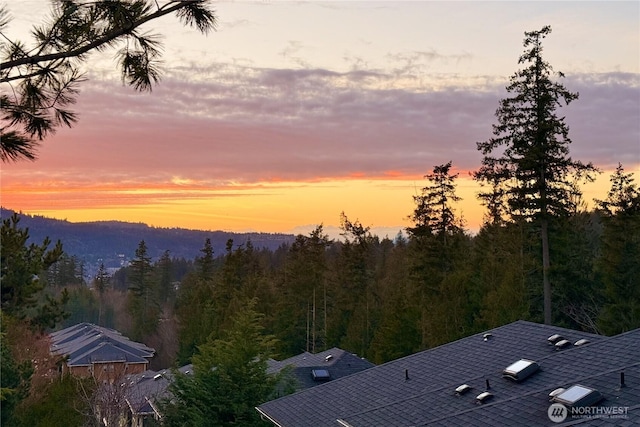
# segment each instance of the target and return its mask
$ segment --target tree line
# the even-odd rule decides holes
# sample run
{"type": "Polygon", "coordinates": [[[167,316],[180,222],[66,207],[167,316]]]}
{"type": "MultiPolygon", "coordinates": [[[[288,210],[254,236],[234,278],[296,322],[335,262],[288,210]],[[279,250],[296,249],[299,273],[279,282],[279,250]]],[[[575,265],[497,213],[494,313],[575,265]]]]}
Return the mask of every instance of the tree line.
{"type": "MultiPolygon", "coordinates": [[[[329,239],[321,225],[275,250],[253,248],[251,243],[236,245],[230,239],[224,254],[214,254],[209,240],[204,242],[200,256],[191,262],[170,256],[169,250],[155,262],[146,255],[144,240],[139,243],[133,263],[110,277],[101,269],[90,286],[72,282],[62,289],[38,283],[64,271],[54,262],[18,296],[8,291],[20,288],[14,270],[3,277],[3,330],[8,318],[22,319],[45,331],[61,320],[63,326],[85,320],[116,328],[131,338],[153,346],[158,352],[155,370],[190,363],[207,367],[208,374],[193,380],[181,377],[176,384],[202,391],[224,380],[229,387],[236,382],[209,372],[218,359],[214,355],[240,321],[251,323],[268,347],[269,353],[261,353],[260,367],[268,357],[285,358],[305,351],[316,352],[337,346],[379,364],[520,319],[544,322],[540,229],[529,221],[487,221],[476,235],[470,234],[455,211],[455,178],[447,164],[435,167],[416,203],[414,226],[392,239],[372,235],[367,227],[341,214],[342,240],[329,239]],[[126,290],[116,285],[119,280],[127,284],[126,290]]],[[[608,196],[595,207],[549,221],[551,266],[548,273],[552,288],[552,324],[603,334],[615,334],[640,327],[640,193],[632,176],[620,166],[612,176],[608,196]]],[[[11,357],[3,357],[3,388],[26,394],[33,367],[10,364],[11,357]]],[[[44,245],[30,248],[22,257],[44,263],[58,253],[56,247],[48,250],[44,245]]],[[[3,255],[14,251],[6,246],[14,233],[21,234],[17,220],[8,219],[3,222],[3,255]]],[[[226,349],[222,362],[241,372],[231,361],[238,354],[226,349]]],[[[166,410],[178,421],[185,415],[172,406],[166,410]]],[[[183,397],[189,403],[195,398],[187,392],[183,397]]],[[[245,405],[246,417],[254,407],[245,405]]],[[[9,351],[3,338],[3,353],[9,351]]],[[[256,344],[255,352],[265,350],[256,344]]]]}

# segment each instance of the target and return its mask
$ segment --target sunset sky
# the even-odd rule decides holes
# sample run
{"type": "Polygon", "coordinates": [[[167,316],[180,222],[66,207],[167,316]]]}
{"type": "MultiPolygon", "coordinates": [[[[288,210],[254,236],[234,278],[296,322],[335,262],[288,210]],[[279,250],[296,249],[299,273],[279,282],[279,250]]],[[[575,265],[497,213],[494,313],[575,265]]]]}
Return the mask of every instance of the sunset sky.
{"type": "MultiPolygon", "coordinates": [[[[572,158],[593,163],[604,171],[597,183],[584,187],[586,201],[606,196],[610,171],[620,163],[640,181],[640,2],[582,2],[336,1],[261,1],[214,2],[218,22],[216,31],[206,36],[180,25],[173,16],[152,22],[147,29],[164,35],[163,79],[149,95],[123,86],[113,60],[114,50],[90,58],[76,108],[80,122],[71,129],[62,129],[42,144],[37,161],[1,164],[1,204],[6,208],[73,221],[118,220],[147,223],[154,226],[211,230],[307,233],[320,223],[329,231],[338,226],[341,211],[383,237],[409,226],[414,196],[427,184],[423,177],[436,166],[452,160],[462,201],[457,207],[471,230],[478,230],[484,210],[474,195],[479,190],[467,174],[479,167],[481,156],[474,143],[489,139],[499,99],[506,97],[505,85],[518,68],[524,34],[550,24],[553,31],[544,41],[544,58],[566,77],[560,81],[581,98],[559,112],[570,126],[572,158]]],[[[45,18],[50,3],[45,0],[4,1],[14,18],[5,35],[26,41],[30,27],[45,18]]]]}

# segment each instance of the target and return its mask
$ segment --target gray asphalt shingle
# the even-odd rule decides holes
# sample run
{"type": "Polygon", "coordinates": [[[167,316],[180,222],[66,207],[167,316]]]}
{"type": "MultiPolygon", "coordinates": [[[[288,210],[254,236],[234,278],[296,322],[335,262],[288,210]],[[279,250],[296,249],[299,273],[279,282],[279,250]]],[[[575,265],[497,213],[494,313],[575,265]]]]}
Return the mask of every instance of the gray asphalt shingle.
{"type": "Polygon", "coordinates": [[[333,380],[356,373],[375,366],[374,364],[354,354],[350,353],[338,348],[333,348],[316,354],[305,352],[281,361],[269,360],[267,371],[269,373],[276,373],[288,367],[292,369],[292,375],[296,382],[296,389],[300,390],[316,386],[325,382],[315,380],[312,374],[312,370],[324,370],[328,371],[331,380],[333,380]]]}
{"type": "MultiPolygon", "coordinates": [[[[322,427],[339,426],[338,419],[345,425],[354,427],[395,426],[399,427],[437,425],[555,425],[546,414],[550,404],[547,394],[558,387],[568,387],[576,383],[597,388],[606,396],[600,405],[632,407],[640,403],[640,329],[613,337],[605,337],[548,325],[518,321],[492,330],[492,338],[484,342],[482,333],[396,360],[332,382],[260,405],[259,410],[281,427],[322,427]],[[540,370],[519,384],[502,377],[502,369],[522,358],[534,360],[540,365],[540,370]],[[547,338],[558,332],[573,343],[582,338],[589,339],[591,343],[559,350],[547,343],[547,338]],[[481,405],[475,403],[476,396],[485,390],[487,380],[495,397],[481,405]],[[464,382],[474,388],[466,394],[456,397],[454,390],[464,382]],[[619,389],[620,370],[624,370],[629,386],[619,389]],[[409,380],[405,380],[405,369],[409,374],[409,380]]],[[[640,415],[633,413],[628,416],[640,421],[640,415]]],[[[568,418],[567,422],[586,422],[568,418]]]]}
{"type": "Polygon", "coordinates": [[[154,355],[155,350],[142,343],[132,341],[115,330],[88,323],[81,323],[50,334],[51,346],[51,353],[66,357],[68,366],[85,366],[94,363],[116,362],[145,363],[154,355]]]}

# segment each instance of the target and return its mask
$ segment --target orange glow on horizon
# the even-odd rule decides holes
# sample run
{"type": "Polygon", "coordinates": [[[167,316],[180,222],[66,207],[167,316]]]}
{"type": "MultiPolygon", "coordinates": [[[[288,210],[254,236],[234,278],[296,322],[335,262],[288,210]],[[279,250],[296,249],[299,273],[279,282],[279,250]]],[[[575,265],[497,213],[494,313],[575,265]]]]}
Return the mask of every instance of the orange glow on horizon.
{"type": "MultiPolygon", "coordinates": [[[[152,226],[209,230],[279,232],[289,232],[300,226],[316,225],[337,226],[341,212],[369,227],[397,227],[399,231],[410,225],[408,218],[414,210],[413,196],[418,195],[427,182],[421,177],[409,177],[398,174],[392,178],[382,177],[366,179],[319,180],[312,182],[263,182],[248,184],[208,185],[202,182],[182,178],[163,183],[74,183],[62,182],[57,184],[52,181],[12,184],[2,183],[2,206],[31,214],[79,222],[110,220],[147,223],[152,226]]],[[[460,173],[457,183],[457,194],[463,199],[457,206],[457,213],[465,218],[469,230],[477,232],[482,222],[484,210],[475,197],[480,187],[466,174],[460,173]]],[[[591,208],[593,198],[604,198],[610,186],[610,172],[601,174],[596,181],[583,186],[584,199],[591,208]]]]}

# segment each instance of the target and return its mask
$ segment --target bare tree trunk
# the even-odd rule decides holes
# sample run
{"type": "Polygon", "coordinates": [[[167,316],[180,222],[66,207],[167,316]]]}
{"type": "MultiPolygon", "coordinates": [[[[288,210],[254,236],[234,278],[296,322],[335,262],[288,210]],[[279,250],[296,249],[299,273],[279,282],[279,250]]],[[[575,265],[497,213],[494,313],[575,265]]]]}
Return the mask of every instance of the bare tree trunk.
{"type": "Polygon", "coordinates": [[[327,305],[326,284],[326,279],[327,278],[323,279],[323,286],[324,308],[324,335],[323,350],[327,350],[328,348],[328,339],[327,318],[327,305]]]}
{"type": "Polygon", "coordinates": [[[549,253],[548,228],[548,220],[543,217],[541,224],[542,255],[543,267],[543,293],[544,315],[544,324],[552,324],[551,296],[551,285],[549,279],[550,260],[549,253]]]}
{"type": "Polygon", "coordinates": [[[305,351],[309,353],[310,345],[310,310],[309,303],[308,301],[307,313],[306,332],[306,346],[305,351]]]}
{"type": "Polygon", "coordinates": [[[312,353],[316,354],[316,291],[314,287],[313,292],[313,302],[312,323],[312,353]]]}

